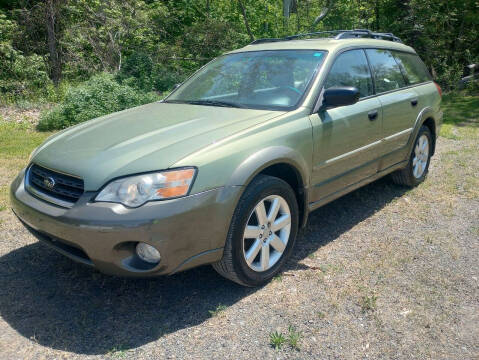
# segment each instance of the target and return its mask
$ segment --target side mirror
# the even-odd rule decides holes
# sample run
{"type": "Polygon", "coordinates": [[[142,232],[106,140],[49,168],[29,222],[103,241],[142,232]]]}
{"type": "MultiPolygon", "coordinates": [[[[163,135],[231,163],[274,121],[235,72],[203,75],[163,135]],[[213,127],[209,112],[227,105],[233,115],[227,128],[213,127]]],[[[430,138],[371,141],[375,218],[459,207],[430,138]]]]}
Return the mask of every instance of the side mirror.
{"type": "Polygon", "coordinates": [[[322,108],[329,108],[350,105],[357,103],[359,100],[360,95],[359,90],[355,87],[334,87],[325,90],[323,94],[323,99],[322,108]]]}

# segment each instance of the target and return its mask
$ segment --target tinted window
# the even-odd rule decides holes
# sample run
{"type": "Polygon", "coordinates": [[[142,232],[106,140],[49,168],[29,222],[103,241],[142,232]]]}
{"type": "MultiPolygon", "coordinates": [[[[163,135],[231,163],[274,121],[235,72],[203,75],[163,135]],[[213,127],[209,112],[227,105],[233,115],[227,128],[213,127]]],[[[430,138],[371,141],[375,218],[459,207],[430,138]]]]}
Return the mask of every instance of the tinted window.
{"type": "Polygon", "coordinates": [[[328,76],[324,87],[327,89],[332,87],[351,86],[358,88],[360,92],[360,97],[365,97],[373,94],[373,89],[371,76],[366,57],[363,50],[352,50],[342,53],[336,60],[332,67],[328,76]]]}
{"type": "Polygon", "coordinates": [[[405,86],[405,80],[402,74],[399,66],[390,51],[378,49],[367,49],[366,51],[373,70],[376,89],[376,93],[380,93],[401,88],[405,86]]]}
{"type": "Polygon", "coordinates": [[[431,80],[431,77],[428,71],[426,66],[417,55],[413,54],[406,53],[400,52],[393,52],[393,54],[410,84],[415,84],[425,82],[431,80]]]}

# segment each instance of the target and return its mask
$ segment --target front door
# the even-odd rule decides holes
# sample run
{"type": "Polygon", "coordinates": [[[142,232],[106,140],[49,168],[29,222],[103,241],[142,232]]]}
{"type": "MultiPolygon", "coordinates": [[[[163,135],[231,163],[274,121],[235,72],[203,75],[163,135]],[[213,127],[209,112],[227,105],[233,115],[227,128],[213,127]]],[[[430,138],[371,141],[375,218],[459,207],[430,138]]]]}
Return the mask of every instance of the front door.
{"type": "Polygon", "coordinates": [[[314,147],[312,181],[312,201],[318,201],[367,177],[376,174],[378,167],[377,161],[378,155],[378,149],[381,142],[382,110],[380,101],[375,97],[371,97],[374,93],[372,80],[366,56],[363,49],[348,50],[340,54],[335,61],[325,82],[324,89],[341,86],[354,86],[360,90],[360,100],[357,104],[320,111],[310,116],[313,126],[314,147]]]}

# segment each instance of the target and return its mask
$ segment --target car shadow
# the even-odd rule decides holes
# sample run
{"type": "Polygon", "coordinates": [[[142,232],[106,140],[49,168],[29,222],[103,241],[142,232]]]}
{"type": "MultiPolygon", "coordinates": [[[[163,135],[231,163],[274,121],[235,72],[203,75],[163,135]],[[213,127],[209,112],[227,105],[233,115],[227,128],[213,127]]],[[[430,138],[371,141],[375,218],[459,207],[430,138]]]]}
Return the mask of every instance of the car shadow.
{"type": "MultiPolygon", "coordinates": [[[[44,346],[81,354],[105,354],[113,349],[131,349],[153,341],[168,333],[200,324],[211,316],[210,312],[220,305],[229,306],[258,290],[239,286],[222,278],[209,265],[171,276],[152,279],[125,279],[103,275],[94,270],[77,264],[38,242],[18,249],[0,257],[0,313],[3,319],[21,335],[44,346]]],[[[387,180],[379,180],[323,207],[311,214],[307,228],[300,233],[294,255],[285,268],[290,270],[300,268],[299,261],[322,246],[334,240],[357,224],[375,213],[396,197],[402,196],[407,189],[390,184],[387,180]]]]}

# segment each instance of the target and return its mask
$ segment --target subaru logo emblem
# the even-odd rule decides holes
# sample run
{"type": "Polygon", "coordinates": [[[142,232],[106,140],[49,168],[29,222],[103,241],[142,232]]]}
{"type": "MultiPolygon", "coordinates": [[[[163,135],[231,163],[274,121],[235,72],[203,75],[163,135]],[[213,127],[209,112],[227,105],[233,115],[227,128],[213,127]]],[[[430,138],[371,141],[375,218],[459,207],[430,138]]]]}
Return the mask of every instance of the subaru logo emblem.
{"type": "Polygon", "coordinates": [[[54,179],[55,178],[50,177],[43,179],[43,184],[49,189],[53,189],[56,183],[54,179]]]}

